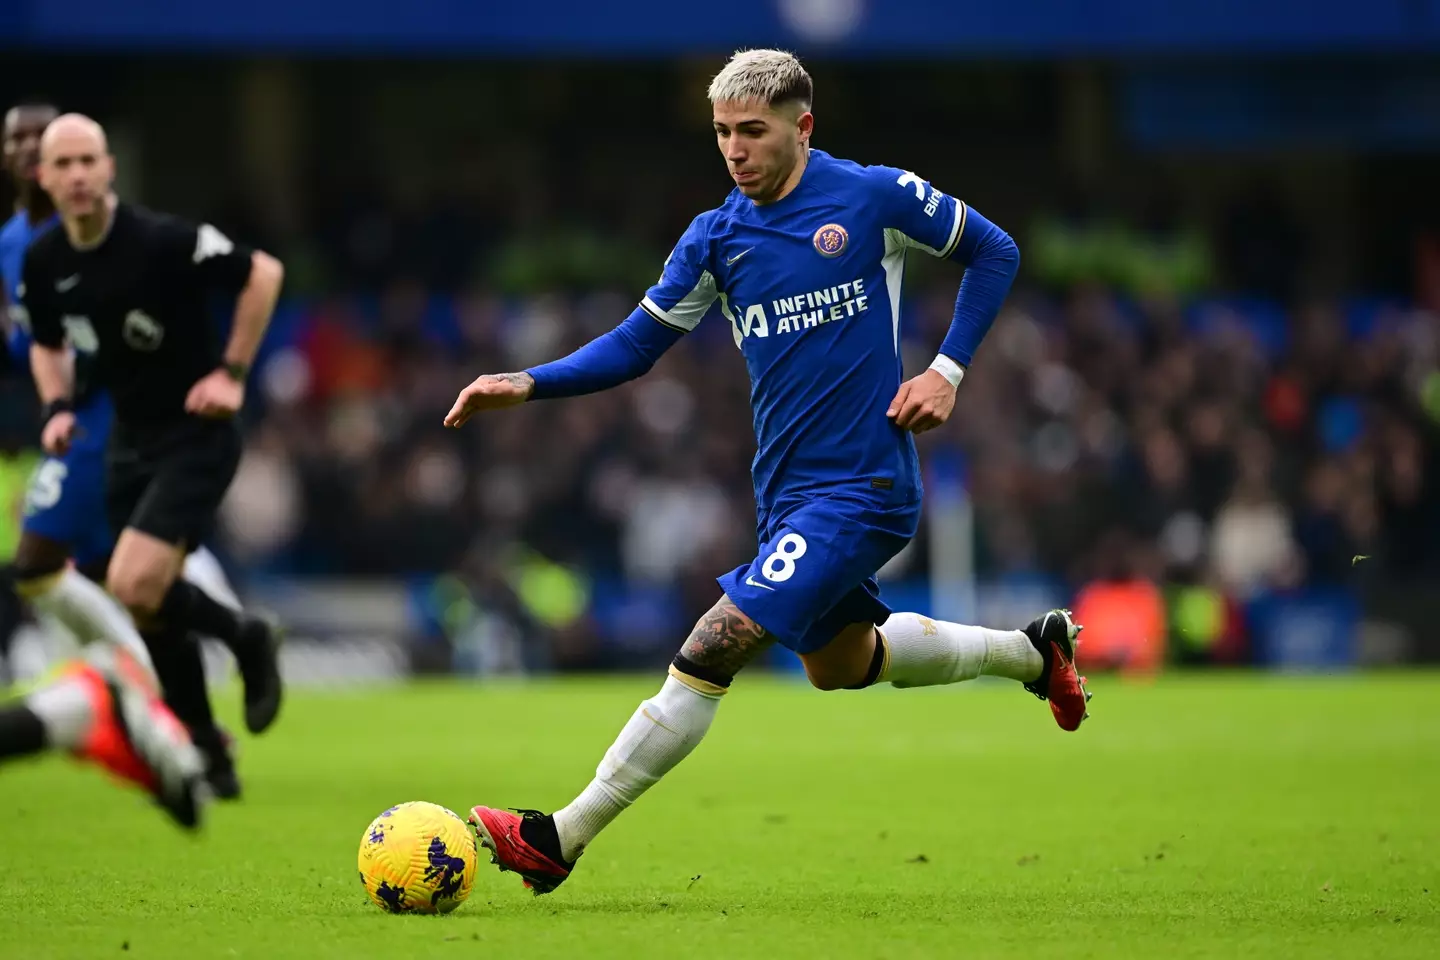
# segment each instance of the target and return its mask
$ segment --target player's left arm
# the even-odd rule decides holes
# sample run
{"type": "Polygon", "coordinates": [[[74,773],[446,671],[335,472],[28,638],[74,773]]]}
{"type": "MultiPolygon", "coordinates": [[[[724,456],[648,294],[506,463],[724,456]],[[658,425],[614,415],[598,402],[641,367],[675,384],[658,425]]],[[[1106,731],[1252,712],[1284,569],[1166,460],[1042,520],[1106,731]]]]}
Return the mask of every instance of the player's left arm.
{"type": "Polygon", "coordinates": [[[162,247],[175,269],[191,273],[204,288],[235,295],[235,310],[221,366],[197,382],[187,394],[186,411],[201,416],[223,418],[236,415],[243,404],[246,378],[272,316],[284,278],[283,264],[269,254],[237,244],[210,224],[192,225],[177,220],[165,221],[161,229],[162,247]]]}
{"type": "Polygon", "coordinates": [[[443,422],[450,428],[462,427],[477,411],[506,408],[531,400],[575,396],[606,390],[643,375],[687,332],[694,329],[718,294],[713,276],[706,268],[707,213],[695,218],[666,262],[659,280],[623,323],[563,358],[520,372],[482,375],[462,390],[443,422]]]}
{"type": "Polygon", "coordinates": [[[1019,268],[1019,249],[1010,236],[960,200],[950,197],[912,173],[877,166],[874,170],[888,227],[900,232],[908,245],[935,256],[958,261],[967,267],[957,297],[952,323],[934,361],[924,373],[902,384],[886,412],[900,428],[920,433],[945,423],[953,409],[958,385],[1003,304],[1019,268]]]}

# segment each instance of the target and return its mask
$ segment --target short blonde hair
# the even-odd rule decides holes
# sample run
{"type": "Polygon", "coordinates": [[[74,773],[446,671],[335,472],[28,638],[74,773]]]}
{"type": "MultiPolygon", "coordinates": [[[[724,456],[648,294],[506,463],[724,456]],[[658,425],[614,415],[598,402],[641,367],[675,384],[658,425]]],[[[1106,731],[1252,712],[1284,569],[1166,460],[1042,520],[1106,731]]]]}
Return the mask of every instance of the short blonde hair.
{"type": "Polygon", "coordinates": [[[771,107],[791,101],[798,103],[808,112],[813,102],[813,83],[811,77],[794,55],[786,51],[773,49],[753,49],[736,52],[711,82],[707,93],[712,103],[727,101],[754,101],[771,107]]]}

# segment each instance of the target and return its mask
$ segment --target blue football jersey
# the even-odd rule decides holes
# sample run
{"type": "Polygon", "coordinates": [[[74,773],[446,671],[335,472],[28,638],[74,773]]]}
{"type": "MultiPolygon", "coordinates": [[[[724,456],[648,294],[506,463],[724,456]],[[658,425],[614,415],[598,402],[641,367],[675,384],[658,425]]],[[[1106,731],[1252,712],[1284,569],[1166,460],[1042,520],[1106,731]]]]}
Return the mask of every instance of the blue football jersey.
{"type": "Polygon", "coordinates": [[[26,213],[21,212],[16,214],[0,228],[0,276],[3,280],[8,317],[7,345],[16,361],[28,370],[28,354],[30,341],[28,318],[21,303],[20,288],[25,251],[31,242],[39,233],[53,225],[53,220],[33,228],[26,213]]]}
{"type": "Polygon", "coordinates": [[[800,183],[779,202],[759,206],[735,189],[722,206],[697,216],[683,235],[641,306],[657,320],[682,331],[692,331],[716,300],[747,363],[757,452],[752,470],[758,507],[764,512],[783,498],[863,487],[917,500],[922,490],[914,439],[885,416],[902,380],[900,345],[901,286],[906,254],[911,249],[946,258],[956,249],[965,228],[967,207],[911,172],[885,166],[864,166],[812,149],[800,183]]]}

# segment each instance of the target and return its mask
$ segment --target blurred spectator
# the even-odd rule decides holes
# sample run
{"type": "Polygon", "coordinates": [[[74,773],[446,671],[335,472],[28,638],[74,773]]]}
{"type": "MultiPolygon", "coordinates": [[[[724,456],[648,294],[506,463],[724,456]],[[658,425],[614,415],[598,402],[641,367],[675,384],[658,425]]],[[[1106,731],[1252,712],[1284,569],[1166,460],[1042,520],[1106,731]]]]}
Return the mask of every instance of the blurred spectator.
{"type": "Polygon", "coordinates": [[[300,527],[303,494],[298,474],[279,428],[267,424],[252,433],[231,486],[221,509],[221,522],[234,560],[244,566],[263,568],[294,541],[300,527]]]}
{"type": "Polygon", "coordinates": [[[1291,535],[1289,514],[1259,476],[1246,474],[1237,484],[1233,496],[1218,513],[1213,528],[1210,551],[1215,571],[1222,584],[1242,600],[1251,599],[1265,589],[1292,585],[1298,580],[1297,553],[1291,535]]]}

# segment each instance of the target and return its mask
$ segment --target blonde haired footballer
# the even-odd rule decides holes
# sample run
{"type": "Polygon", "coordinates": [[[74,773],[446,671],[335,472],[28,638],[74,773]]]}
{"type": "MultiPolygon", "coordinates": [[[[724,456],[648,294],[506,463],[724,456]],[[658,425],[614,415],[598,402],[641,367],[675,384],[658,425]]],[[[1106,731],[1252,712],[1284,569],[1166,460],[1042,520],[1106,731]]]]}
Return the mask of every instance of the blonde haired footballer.
{"type": "Polygon", "coordinates": [[[502,870],[517,872],[536,894],[550,892],[569,876],[578,857],[603,829],[697,746],[737,673],[774,642],[797,653],[813,686],[825,690],[942,685],[990,674],[1015,680],[1048,703],[1060,728],[1074,731],[1085,718],[1088,695],[1072,661],[1079,628],[1063,609],[1044,613],[1023,630],[994,630],[893,611],[881,600],[874,573],[915,537],[923,492],[913,435],[943,424],[954,409],[957,387],[1010,288],[1020,259],[1012,239],[974,210],[907,170],[842,161],[814,147],[813,81],[795,56],[779,50],[747,50],[733,56],[709,86],[714,132],[735,188],[719,207],[696,216],[665,264],[662,277],[621,325],[567,357],[523,372],[481,376],[462,391],[444,422],[458,428],[479,411],[604,390],[643,374],[717,304],[749,369],[757,453],[753,465],[759,547],[755,560],[720,577],[721,599],[700,620],[675,657],[663,687],[635,711],[578,797],[551,815],[475,806],[469,821],[502,870]],[[903,263],[912,250],[965,265],[951,326],[929,370],[902,381],[899,322],[903,263]]]}

